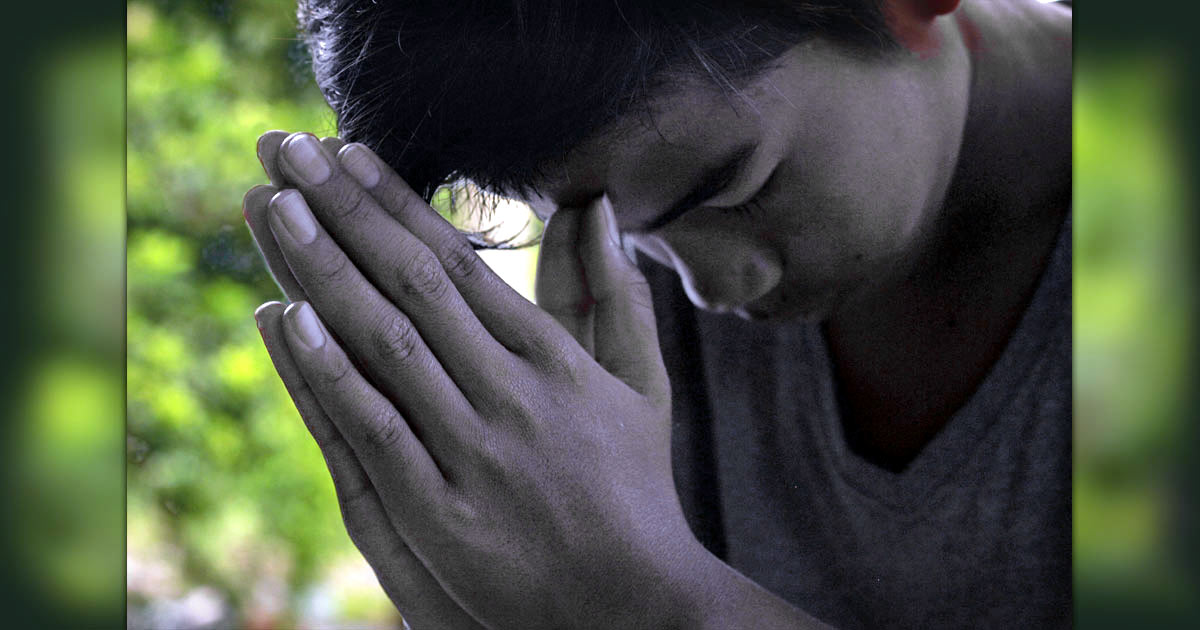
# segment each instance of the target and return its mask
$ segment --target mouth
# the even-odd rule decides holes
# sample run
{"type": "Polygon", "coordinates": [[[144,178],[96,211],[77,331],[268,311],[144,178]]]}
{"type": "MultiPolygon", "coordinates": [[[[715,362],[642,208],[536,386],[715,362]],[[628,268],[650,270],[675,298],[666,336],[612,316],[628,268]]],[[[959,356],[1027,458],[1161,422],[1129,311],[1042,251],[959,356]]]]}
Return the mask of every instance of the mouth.
{"type": "Polygon", "coordinates": [[[771,290],[755,299],[739,305],[731,309],[740,318],[751,321],[764,321],[780,319],[785,306],[788,301],[781,287],[777,286],[771,290]]]}
{"type": "Polygon", "coordinates": [[[822,320],[828,311],[828,307],[824,300],[800,300],[797,296],[778,288],[756,300],[739,306],[731,310],[744,320],[759,322],[774,322],[795,321],[816,322],[822,320]]]}
{"type": "Polygon", "coordinates": [[[750,307],[741,307],[732,310],[740,318],[751,321],[767,321],[775,318],[774,314],[769,311],[759,309],[750,307]]]}

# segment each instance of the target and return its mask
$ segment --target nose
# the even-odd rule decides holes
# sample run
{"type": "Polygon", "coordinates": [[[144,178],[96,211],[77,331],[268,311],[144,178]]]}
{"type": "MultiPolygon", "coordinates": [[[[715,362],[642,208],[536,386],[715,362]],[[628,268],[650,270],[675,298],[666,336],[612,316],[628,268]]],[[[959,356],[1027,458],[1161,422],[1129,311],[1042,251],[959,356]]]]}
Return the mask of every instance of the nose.
{"type": "Polygon", "coordinates": [[[648,254],[673,267],[680,276],[686,294],[697,307],[716,312],[725,312],[750,302],[766,294],[778,284],[782,276],[782,264],[775,250],[765,244],[739,235],[715,233],[678,233],[665,236],[648,237],[658,251],[647,251],[648,254]]]}

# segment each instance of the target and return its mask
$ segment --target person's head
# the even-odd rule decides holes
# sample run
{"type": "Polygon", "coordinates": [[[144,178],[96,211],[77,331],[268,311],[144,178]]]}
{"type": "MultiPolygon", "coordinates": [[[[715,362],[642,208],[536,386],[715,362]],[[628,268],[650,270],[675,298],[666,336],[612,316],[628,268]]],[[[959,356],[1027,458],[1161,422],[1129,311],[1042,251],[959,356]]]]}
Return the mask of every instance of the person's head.
{"type": "Polygon", "coordinates": [[[418,191],[428,197],[441,182],[465,177],[488,189],[528,200],[544,219],[560,208],[607,195],[621,227],[645,253],[677,269],[696,304],[754,315],[821,314],[911,247],[931,197],[940,193],[956,158],[951,130],[965,103],[950,88],[929,90],[941,68],[910,53],[916,41],[935,30],[931,17],[956,4],[931,0],[622,3],[618,0],[514,0],[510,2],[376,2],[372,0],[301,0],[299,14],[319,86],[336,113],[341,137],[369,145],[418,191]]]}

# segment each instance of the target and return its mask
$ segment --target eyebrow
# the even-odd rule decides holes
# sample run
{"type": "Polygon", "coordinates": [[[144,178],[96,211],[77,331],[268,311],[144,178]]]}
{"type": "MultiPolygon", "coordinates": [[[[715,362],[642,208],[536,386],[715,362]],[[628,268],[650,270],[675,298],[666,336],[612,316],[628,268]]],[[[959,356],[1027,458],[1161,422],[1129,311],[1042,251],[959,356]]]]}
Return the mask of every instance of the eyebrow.
{"type": "Polygon", "coordinates": [[[748,143],[737,147],[723,157],[713,165],[707,167],[702,171],[691,189],[670,206],[665,212],[648,222],[631,230],[637,232],[649,232],[665,225],[687,211],[719,193],[729,185],[743,169],[749,157],[753,154],[756,147],[754,143],[748,143]]]}

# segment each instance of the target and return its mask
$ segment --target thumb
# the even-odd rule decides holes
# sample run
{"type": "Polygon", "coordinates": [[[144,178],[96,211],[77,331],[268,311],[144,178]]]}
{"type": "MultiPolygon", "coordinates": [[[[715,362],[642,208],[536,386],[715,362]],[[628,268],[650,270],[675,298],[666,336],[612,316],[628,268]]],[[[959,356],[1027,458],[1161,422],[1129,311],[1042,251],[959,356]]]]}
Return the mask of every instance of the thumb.
{"type": "Polygon", "coordinates": [[[561,208],[553,214],[546,225],[541,238],[535,282],[535,299],[537,304],[563,326],[590,355],[594,354],[593,347],[593,301],[588,291],[578,247],[579,221],[585,210],[578,208],[561,208]]]}
{"type": "Polygon", "coordinates": [[[634,389],[647,396],[666,397],[670,391],[658,341],[651,293],[647,281],[620,248],[615,219],[610,202],[606,196],[592,203],[585,211],[579,227],[579,250],[588,290],[593,300],[594,357],[600,365],[634,389]]]}

